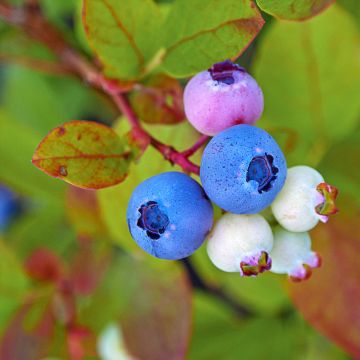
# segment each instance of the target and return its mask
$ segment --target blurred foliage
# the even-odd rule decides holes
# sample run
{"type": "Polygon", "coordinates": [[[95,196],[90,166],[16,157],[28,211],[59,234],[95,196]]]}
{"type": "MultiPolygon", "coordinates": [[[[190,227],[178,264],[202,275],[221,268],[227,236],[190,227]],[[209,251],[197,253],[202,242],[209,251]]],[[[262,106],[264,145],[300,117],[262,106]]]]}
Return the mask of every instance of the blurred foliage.
{"type": "MultiPolygon", "coordinates": [[[[99,92],[57,67],[53,54],[19,30],[0,22],[0,183],[11,189],[17,196],[21,210],[0,236],[0,358],[8,360],[52,358],[71,359],[109,359],[108,352],[119,359],[180,359],[185,358],[200,360],[249,358],[324,360],[341,360],[360,356],[358,299],[360,270],[357,255],[358,248],[360,159],[359,152],[359,90],[360,86],[359,37],[360,9],[358,0],[341,0],[313,18],[303,22],[289,22],[272,19],[246,0],[206,1],[176,0],[172,1],[130,0],[110,11],[116,2],[85,0],[87,35],[82,24],[82,0],[41,0],[44,13],[65,35],[66,40],[90,57],[94,48],[108,75],[124,79],[141,79],[141,87],[131,94],[132,101],[139,101],[137,110],[146,128],[160,140],[181,150],[188,148],[198,136],[187,122],[180,122],[181,103],[176,102],[174,121],[165,118],[167,109],[160,104],[175,104],[165,85],[154,84],[154,79],[165,76],[186,77],[216,62],[243,53],[238,62],[251,69],[263,89],[265,97],[265,113],[259,124],[273,134],[286,154],[289,165],[308,164],[318,167],[326,180],[340,188],[340,215],[312,233],[315,250],[322,254],[324,265],[304,284],[288,284],[287,279],[267,273],[258,278],[244,278],[220,271],[211,264],[203,246],[190,259],[199,276],[209,285],[220,289],[255,313],[249,319],[238,318],[229,303],[200,287],[191,286],[191,280],[182,263],[152,259],[138,248],[128,233],[125,214],[127,202],[133,189],[143,180],[151,176],[174,168],[152,148],[148,148],[141,158],[128,164],[130,173],[123,183],[97,192],[75,188],[45,175],[30,163],[37,146],[50,130],[72,120],[93,120],[110,125],[123,138],[129,129],[126,121],[118,115],[112,103],[99,92]],[[159,100],[153,114],[159,124],[150,124],[149,101],[159,100]],[[116,16],[124,20],[125,28],[118,27],[116,16]],[[128,33],[133,34],[137,48],[129,40],[128,33]]],[[[179,102],[182,82],[169,77],[168,83],[179,102]]],[[[276,9],[267,9],[273,2],[258,0],[258,4],[272,15],[276,9]]],[[[12,4],[22,5],[23,0],[13,0],[12,4]]],[[[191,158],[199,163],[201,153],[191,158]]],[[[303,18],[300,10],[293,18],[303,18]]]]}

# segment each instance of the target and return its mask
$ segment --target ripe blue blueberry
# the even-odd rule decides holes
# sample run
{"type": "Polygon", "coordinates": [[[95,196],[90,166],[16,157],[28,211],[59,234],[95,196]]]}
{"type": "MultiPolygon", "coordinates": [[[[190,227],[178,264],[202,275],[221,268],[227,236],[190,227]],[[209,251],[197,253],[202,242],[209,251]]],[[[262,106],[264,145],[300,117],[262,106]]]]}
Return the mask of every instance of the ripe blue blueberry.
{"type": "Polygon", "coordinates": [[[5,231],[8,226],[13,218],[18,212],[19,210],[19,206],[18,202],[14,193],[6,187],[2,185],[0,185],[0,231],[5,231]]]}
{"type": "Polygon", "coordinates": [[[284,184],[287,170],[285,157],[274,139],[265,131],[256,127],[242,124],[234,126],[221,132],[212,139],[204,150],[200,171],[201,181],[206,193],[212,201],[225,210],[237,214],[254,214],[259,212],[270,205],[284,184]]]}
{"type": "Polygon", "coordinates": [[[129,202],[127,210],[127,221],[131,235],[140,247],[150,254],[158,258],[175,260],[189,256],[203,243],[212,226],[213,220],[213,209],[211,203],[200,185],[189,176],[178,172],[167,172],[150,178],[141,183],[134,191],[129,202]]]}

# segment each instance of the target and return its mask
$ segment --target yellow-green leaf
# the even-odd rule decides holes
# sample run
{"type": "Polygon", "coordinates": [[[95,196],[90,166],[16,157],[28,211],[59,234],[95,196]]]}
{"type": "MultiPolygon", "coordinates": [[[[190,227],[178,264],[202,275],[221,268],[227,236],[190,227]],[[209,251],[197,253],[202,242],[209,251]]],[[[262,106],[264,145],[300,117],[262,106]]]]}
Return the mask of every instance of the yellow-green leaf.
{"type": "Polygon", "coordinates": [[[257,0],[257,3],[262,10],[278,18],[286,20],[304,20],[312,17],[318,14],[332,4],[336,0],[257,0]]]}
{"type": "Polygon", "coordinates": [[[126,140],[122,140],[110,127],[95,122],[85,121],[72,121],[54,129],[45,137],[36,150],[32,160],[33,164],[49,175],[60,179],[79,187],[93,189],[98,189],[107,187],[119,183],[125,179],[130,161],[134,155],[126,146],[126,140]]]}

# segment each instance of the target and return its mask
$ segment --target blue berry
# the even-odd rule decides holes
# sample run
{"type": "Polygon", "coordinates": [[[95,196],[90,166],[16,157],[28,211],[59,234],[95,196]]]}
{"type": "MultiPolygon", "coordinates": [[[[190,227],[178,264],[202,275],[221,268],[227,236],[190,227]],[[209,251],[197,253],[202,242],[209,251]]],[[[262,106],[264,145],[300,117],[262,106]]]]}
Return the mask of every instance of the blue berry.
{"type": "Polygon", "coordinates": [[[265,131],[256,127],[242,124],[234,126],[221,132],[212,139],[204,150],[200,171],[200,175],[203,186],[207,194],[212,201],[225,210],[237,214],[256,214],[271,204],[284,184],[287,170],[285,157],[274,139],[265,131]]]}
{"type": "Polygon", "coordinates": [[[0,184],[0,231],[4,231],[9,225],[12,219],[15,217],[19,210],[19,205],[16,197],[14,193],[6,187],[0,184]]]}
{"type": "Polygon", "coordinates": [[[211,203],[200,185],[189,176],[178,172],[168,172],[150,178],[139,185],[134,191],[129,202],[127,210],[127,219],[130,233],[139,246],[148,253],[158,258],[175,260],[189,256],[203,243],[212,226],[213,220],[213,209],[211,203]]]}

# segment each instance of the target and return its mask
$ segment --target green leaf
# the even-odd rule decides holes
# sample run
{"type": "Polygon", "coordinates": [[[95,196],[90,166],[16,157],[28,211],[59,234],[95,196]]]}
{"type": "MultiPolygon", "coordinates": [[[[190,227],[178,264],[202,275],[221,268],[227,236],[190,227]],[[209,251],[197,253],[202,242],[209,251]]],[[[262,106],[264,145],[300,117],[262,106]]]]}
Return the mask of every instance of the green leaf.
{"type": "Polygon", "coordinates": [[[28,280],[26,274],[23,272],[22,267],[15,255],[7,245],[0,238],[0,334],[1,334],[8,320],[19,305],[23,302],[23,298],[29,286],[28,280]]]}
{"type": "Polygon", "coordinates": [[[258,5],[263,11],[268,13],[278,18],[286,20],[304,20],[312,17],[318,14],[332,4],[336,0],[256,0],[258,5]]]}
{"type": "Polygon", "coordinates": [[[177,77],[186,77],[210,67],[214,63],[229,58],[236,58],[242,53],[262,28],[264,22],[257,8],[250,0],[208,0],[205,5],[204,0],[176,0],[166,20],[162,30],[163,38],[162,42],[165,49],[162,59],[163,63],[161,68],[171,75],[177,77]]]}
{"type": "MultiPolygon", "coordinates": [[[[119,244],[128,250],[136,251],[140,251],[140,249],[131,237],[128,228],[126,220],[126,212],[127,204],[135,187],[148,178],[162,172],[169,171],[179,170],[178,166],[174,169],[162,156],[162,155],[152,148],[150,146],[139,161],[131,166],[128,177],[120,185],[98,191],[97,194],[99,201],[102,215],[111,237],[119,244]]],[[[159,140],[165,143],[170,143],[177,148],[180,149],[195,140],[197,135],[194,129],[190,126],[188,122],[183,123],[171,126],[152,125],[148,126],[148,130],[154,133],[159,140]]],[[[126,120],[121,119],[116,127],[119,134],[126,132],[128,127],[126,120]]]]}
{"type": "Polygon", "coordinates": [[[63,184],[59,184],[43,176],[31,165],[30,160],[36,146],[40,139],[32,129],[24,125],[20,124],[6,113],[3,109],[0,109],[0,156],[1,160],[0,175],[0,180],[13,188],[20,193],[38,198],[59,199],[63,194],[64,188],[63,184]]]}
{"type": "Polygon", "coordinates": [[[274,318],[256,318],[245,321],[241,321],[228,314],[223,304],[213,300],[208,296],[198,294],[195,298],[195,308],[194,331],[189,356],[189,360],[196,360],[219,359],[225,360],[242,359],[285,359],[294,360],[300,358],[305,344],[304,339],[305,329],[301,321],[296,318],[291,318],[284,321],[274,318]]]}
{"type": "Polygon", "coordinates": [[[36,150],[32,160],[33,164],[46,173],[51,176],[59,178],[76,186],[84,188],[94,189],[98,189],[114,185],[124,180],[127,174],[129,164],[133,157],[132,151],[126,148],[126,141],[118,136],[111,128],[95,122],[83,121],[72,121],[54,129],[45,137],[36,150]]]}
{"type": "Polygon", "coordinates": [[[357,52],[359,40],[359,32],[352,18],[339,7],[335,5],[321,15],[305,23],[298,23],[276,22],[263,38],[255,64],[255,76],[264,92],[265,104],[264,118],[258,123],[264,127],[279,127],[288,128],[296,132],[298,136],[294,151],[287,158],[289,165],[302,163],[315,166],[333,144],[342,140],[356,128],[360,110],[360,103],[358,99],[358,85],[360,81],[360,64],[357,52]]]}
{"type": "Polygon", "coordinates": [[[97,55],[105,66],[105,72],[108,76],[124,79],[134,79],[145,73],[148,63],[154,55],[158,47],[156,43],[157,35],[162,16],[160,11],[156,4],[151,0],[131,0],[125,1],[120,4],[117,0],[84,0],[84,24],[89,40],[97,55]]]}
{"type": "Polygon", "coordinates": [[[162,71],[176,77],[185,77],[210,67],[213,63],[229,58],[235,58],[243,52],[260,30],[264,22],[256,6],[248,0],[224,0],[220,2],[213,0],[207,2],[205,7],[202,0],[178,0],[166,7],[166,11],[161,7],[150,0],[130,0],[120,5],[114,0],[84,0],[84,24],[89,40],[97,55],[105,66],[105,72],[108,76],[123,79],[139,79],[157,67],[162,71]]]}

